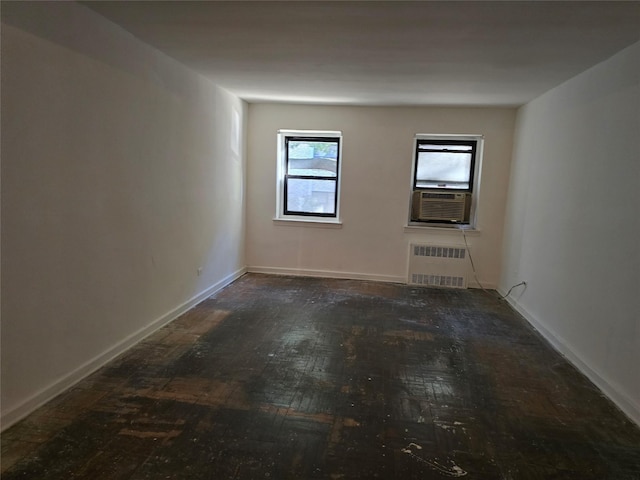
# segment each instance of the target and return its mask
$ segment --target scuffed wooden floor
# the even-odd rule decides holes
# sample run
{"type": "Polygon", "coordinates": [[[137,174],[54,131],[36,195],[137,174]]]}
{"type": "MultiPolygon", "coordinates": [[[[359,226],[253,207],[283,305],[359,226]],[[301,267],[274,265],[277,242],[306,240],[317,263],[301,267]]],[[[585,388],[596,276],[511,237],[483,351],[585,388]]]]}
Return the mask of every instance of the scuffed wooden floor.
{"type": "Polygon", "coordinates": [[[627,420],[601,393],[543,341],[496,293],[475,290],[439,290],[370,282],[252,275],[246,275],[2,434],[2,479],[59,479],[413,479],[593,479],[640,480],[640,429],[627,420]]]}

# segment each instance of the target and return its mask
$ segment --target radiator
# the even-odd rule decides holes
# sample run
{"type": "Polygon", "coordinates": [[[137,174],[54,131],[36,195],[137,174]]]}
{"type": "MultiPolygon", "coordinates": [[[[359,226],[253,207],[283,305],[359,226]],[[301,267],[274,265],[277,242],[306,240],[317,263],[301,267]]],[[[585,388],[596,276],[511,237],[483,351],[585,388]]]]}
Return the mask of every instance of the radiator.
{"type": "Polygon", "coordinates": [[[409,253],[408,284],[452,288],[467,288],[467,280],[469,264],[468,253],[464,246],[427,245],[421,244],[410,244],[409,253]]]}

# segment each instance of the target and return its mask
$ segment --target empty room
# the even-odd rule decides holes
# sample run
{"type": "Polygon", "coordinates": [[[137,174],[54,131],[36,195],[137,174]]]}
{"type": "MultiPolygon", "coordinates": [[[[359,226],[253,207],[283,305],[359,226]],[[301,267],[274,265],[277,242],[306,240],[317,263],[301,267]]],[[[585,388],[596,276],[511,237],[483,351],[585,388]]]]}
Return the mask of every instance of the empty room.
{"type": "Polygon", "coordinates": [[[640,480],[640,100],[640,1],[453,1],[249,1],[39,2],[1,1],[1,474],[3,479],[429,479],[452,478],[512,480],[547,479],[640,480]]]}

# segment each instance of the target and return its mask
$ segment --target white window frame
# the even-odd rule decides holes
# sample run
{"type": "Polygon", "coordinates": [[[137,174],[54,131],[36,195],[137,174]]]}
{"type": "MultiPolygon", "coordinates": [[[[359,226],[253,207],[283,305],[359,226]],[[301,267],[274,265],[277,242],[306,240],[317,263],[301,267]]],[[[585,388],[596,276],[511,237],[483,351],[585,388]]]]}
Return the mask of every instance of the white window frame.
{"type": "MultiPolygon", "coordinates": [[[[484,136],[479,134],[416,134],[413,141],[412,160],[412,165],[410,183],[410,190],[408,214],[408,221],[407,225],[410,227],[435,228],[448,228],[471,229],[477,228],[477,209],[481,184],[481,177],[483,154],[484,136]],[[476,146],[474,167],[472,172],[473,176],[471,195],[471,204],[469,222],[464,224],[454,224],[431,222],[422,222],[412,221],[411,215],[413,192],[418,158],[417,153],[418,141],[431,140],[436,141],[440,140],[451,141],[472,141],[476,142],[476,146]]],[[[447,191],[456,192],[455,188],[447,191]]]]}
{"type": "Polygon", "coordinates": [[[276,216],[274,220],[279,220],[325,224],[341,224],[340,210],[341,184],[342,153],[343,139],[341,131],[303,130],[282,129],[277,132],[277,163],[276,176],[277,183],[276,216]],[[286,137],[336,138],[339,139],[338,146],[338,154],[336,188],[336,194],[335,217],[322,216],[310,214],[306,215],[285,214],[285,175],[287,166],[286,163],[286,137]]]}

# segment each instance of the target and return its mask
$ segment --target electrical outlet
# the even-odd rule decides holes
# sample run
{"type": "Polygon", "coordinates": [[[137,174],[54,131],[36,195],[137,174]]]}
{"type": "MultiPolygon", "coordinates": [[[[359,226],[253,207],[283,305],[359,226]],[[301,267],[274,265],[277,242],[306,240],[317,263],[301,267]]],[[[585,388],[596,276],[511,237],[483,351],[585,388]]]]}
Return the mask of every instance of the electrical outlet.
{"type": "Polygon", "coordinates": [[[197,268],[197,276],[201,276],[202,272],[203,272],[203,268],[202,267],[198,267],[200,268],[197,268]]]}

